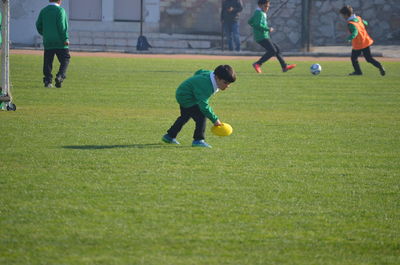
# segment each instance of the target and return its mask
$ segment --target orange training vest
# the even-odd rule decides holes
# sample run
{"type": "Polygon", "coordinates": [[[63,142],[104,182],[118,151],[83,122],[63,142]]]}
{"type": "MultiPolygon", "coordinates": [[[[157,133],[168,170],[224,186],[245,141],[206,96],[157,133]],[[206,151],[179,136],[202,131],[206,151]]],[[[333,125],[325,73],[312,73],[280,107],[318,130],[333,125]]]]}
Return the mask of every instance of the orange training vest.
{"type": "Polygon", "coordinates": [[[368,47],[372,45],[374,41],[373,40],[369,35],[366,29],[362,19],[361,17],[357,16],[358,22],[352,21],[348,21],[349,24],[353,24],[357,29],[358,30],[358,34],[352,41],[352,46],[354,50],[360,50],[368,47]]]}

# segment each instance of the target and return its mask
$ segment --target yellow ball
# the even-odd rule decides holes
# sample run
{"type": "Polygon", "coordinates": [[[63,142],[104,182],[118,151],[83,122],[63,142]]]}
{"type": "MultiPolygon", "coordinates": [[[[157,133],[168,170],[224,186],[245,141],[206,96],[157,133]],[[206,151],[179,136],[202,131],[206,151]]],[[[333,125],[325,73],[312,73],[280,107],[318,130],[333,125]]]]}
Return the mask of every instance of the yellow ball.
{"type": "Polygon", "coordinates": [[[232,134],[233,130],[231,126],[232,125],[230,125],[226,123],[222,123],[222,125],[216,126],[211,127],[211,132],[216,135],[219,136],[230,136],[228,135],[232,134]]]}

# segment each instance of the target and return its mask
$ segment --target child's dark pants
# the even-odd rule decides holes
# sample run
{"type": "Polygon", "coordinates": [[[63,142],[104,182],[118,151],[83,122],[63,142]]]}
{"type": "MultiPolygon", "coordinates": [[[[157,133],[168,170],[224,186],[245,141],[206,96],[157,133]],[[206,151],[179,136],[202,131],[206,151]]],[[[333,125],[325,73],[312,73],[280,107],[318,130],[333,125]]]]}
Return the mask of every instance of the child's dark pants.
{"type": "Polygon", "coordinates": [[[265,62],[268,61],[271,57],[276,56],[282,68],[286,68],[286,64],[282,56],[281,55],[280,50],[278,45],[274,43],[269,39],[264,39],[258,42],[258,44],[262,46],[262,47],[266,49],[266,53],[255,63],[261,65],[265,62]]]}
{"type": "Polygon", "coordinates": [[[167,132],[170,137],[175,138],[181,130],[182,128],[189,120],[191,117],[195,121],[196,125],[193,137],[195,141],[196,140],[204,140],[205,138],[206,118],[204,114],[201,111],[198,105],[194,105],[194,106],[187,108],[180,106],[180,110],[181,114],[177,119],[175,122],[167,132]]]}
{"type": "Polygon", "coordinates": [[[52,72],[54,56],[56,55],[60,63],[60,67],[58,72],[56,76],[61,78],[64,79],[66,78],[66,74],[70,59],[69,49],[50,49],[48,50],[44,50],[44,60],[43,69],[44,79],[44,83],[51,83],[52,81],[52,72]]]}
{"type": "Polygon", "coordinates": [[[372,64],[376,67],[380,69],[382,68],[381,64],[373,58],[371,54],[370,47],[365,48],[360,50],[352,50],[351,57],[352,64],[356,73],[361,74],[362,74],[361,68],[360,68],[358,60],[358,58],[362,52],[364,56],[366,60],[366,61],[372,64]]]}

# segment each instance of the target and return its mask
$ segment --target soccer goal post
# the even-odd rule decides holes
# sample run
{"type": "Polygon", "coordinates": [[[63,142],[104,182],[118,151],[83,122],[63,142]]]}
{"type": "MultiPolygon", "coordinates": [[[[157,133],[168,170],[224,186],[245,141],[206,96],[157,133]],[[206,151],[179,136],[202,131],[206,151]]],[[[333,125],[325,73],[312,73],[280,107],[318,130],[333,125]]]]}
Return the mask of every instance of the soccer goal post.
{"type": "Polygon", "coordinates": [[[2,91],[0,97],[0,102],[3,106],[3,109],[10,110],[15,110],[16,108],[12,102],[13,98],[12,97],[10,83],[9,52],[10,36],[9,38],[10,20],[10,0],[1,0],[2,9],[1,7],[2,14],[1,33],[2,37],[1,56],[2,73],[1,74],[1,89],[2,91]]]}

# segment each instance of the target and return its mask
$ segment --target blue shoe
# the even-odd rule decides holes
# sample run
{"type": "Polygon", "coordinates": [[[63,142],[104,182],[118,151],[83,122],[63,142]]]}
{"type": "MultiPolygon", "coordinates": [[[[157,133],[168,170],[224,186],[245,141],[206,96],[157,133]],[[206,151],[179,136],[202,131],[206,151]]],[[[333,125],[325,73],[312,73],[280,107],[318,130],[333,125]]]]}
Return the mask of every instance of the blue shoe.
{"type": "Polygon", "coordinates": [[[167,134],[166,134],[162,137],[162,141],[166,143],[172,144],[176,144],[179,145],[180,143],[175,139],[177,138],[173,138],[171,137],[167,134]]]}
{"type": "Polygon", "coordinates": [[[192,147],[201,147],[212,148],[212,146],[207,143],[203,140],[194,140],[192,143],[192,147]]]}

